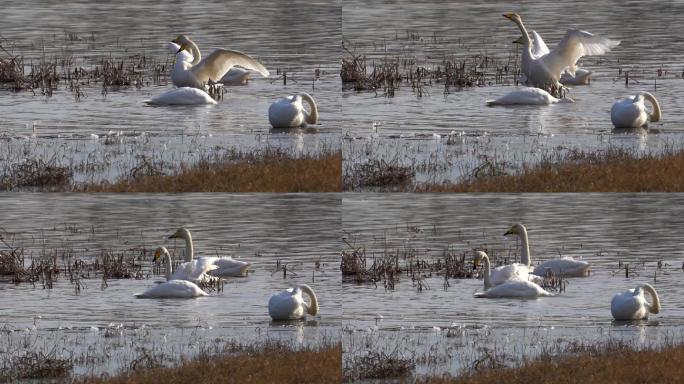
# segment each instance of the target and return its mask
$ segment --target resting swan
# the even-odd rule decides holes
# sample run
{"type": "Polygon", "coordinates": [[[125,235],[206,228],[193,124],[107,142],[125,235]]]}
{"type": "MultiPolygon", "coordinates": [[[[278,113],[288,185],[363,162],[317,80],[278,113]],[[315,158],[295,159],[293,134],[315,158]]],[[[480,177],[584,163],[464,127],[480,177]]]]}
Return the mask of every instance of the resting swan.
{"type": "Polygon", "coordinates": [[[200,89],[189,87],[182,87],[169,90],[151,99],[145,101],[145,103],[152,105],[190,105],[213,104],[218,104],[206,91],[200,89]]]}
{"type": "Polygon", "coordinates": [[[508,280],[501,284],[492,287],[490,266],[490,262],[486,253],[480,251],[478,255],[484,262],[484,283],[485,291],[476,293],[474,297],[495,298],[503,298],[507,297],[516,298],[536,298],[542,296],[553,296],[553,294],[545,290],[537,284],[533,282],[524,280],[508,280]]]}
{"type": "MultiPolygon", "coordinates": [[[[536,266],[532,273],[538,276],[545,276],[548,271],[552,271],[556,276],[573,277],[585,277],[589,275],[590,269],[590,264],[584,261],[576,260],[571,257],[561,257],[563,258],[548,260],[536,266]]],[[[515,224],[507,234],[514,234],[518,235],[521,241],[521,244],[529,244],[527,231],[524,225],[520,224],[515,224]]]]}
{"type": "MultiPolygon", "coordinates": [[[[246,85],[250,77],[250,73],[248,70],[238,67],[233,67],[218,81],[224,85],[246,85]]],[[[191,64],[195,65],[200,62],[202,58],[201,53],[196,43],[187,36],[181,34],[172,41],[174,43],[180,45],[187,44],[189,50],[193,57],[191,64]]]]}
{"type": "Polygon", "coordinates": [[[317,298],[312,288],[307,285],[303,284],[294,288],[290,288],[275,294],[271,297],[268,304],[270,317],[275,321],[282,321],[303,319],[308,314],[313,316],[317,314],[319,308],[317,298]],[[303,300],[302,291],[309,296],[310,304],[308,304],[303,300]]]}
{"type": "Polygon", "coordinates": [[[568,69],[571,74],[575,73],[577,60],[583,56],[605,54],[621,42],[595,36],[590,33],[579,30],[569,30],[555,49],[540,57],[534,57],[532,53],[532,41],[519,14],[510,12],[502,15],[517,24],[522,34],[523,46],[521,69],[528,81],[528,85],[554,92],[558,92],[562,87],[559,81],[564,70],[568,69]]]}
{"type": "MultiPolygon", "coordinates": [[[[590,83],[592,72],[588,70],[577,67],[576,66],[574,75],[567,69],[565,69],[562,74],[559,82],[564,85],[586,85],[590,83]]],[[[551,52],[541,37],[536,31],[532,30],[531,33],[533,39],[531,49],[531,53],[532,57],[537,59],[551,52]]],[[[523,75],[521,75],[519,80],[523,83],[527,84],[527,78],[523,75]]],[[[514,43],[523,45],[523,38],[519,37],[514,43]]]]}
{"type": "Polygon", "coordinates": [[[635,96],[631,96],[614,103],[611,109],[611,119],[615,128],[639,128],[647,126],[649,122],[658,122],[661,118],[661,111],[659,103],[651,93],[647,92],[640,92],[635,96]],[[647,100],[652,104],[653,112],[649,113],[646,109],[645,100],[647,100]]]}
{"type": "Polygon", "coordinates": [[[615,320],[623,321],[647,319],[650,313],[657,314],[660,310],[660,300],[654,288],[650,285],[646,283],[638,285],[635,289],[630,289],[624,292],[616,294],[611,301],[611,313],[615,320]],[[649,304],[644,297],[644,291],[651,295],[652,304],[649,304]]]}
{"type": "Polygon", "coordinates": [[[316,103],[308,93],[302,92],[296,95],[284,97],[271,104],[269,108],[269,121],[274,128],[289,128],[304,127],[308,124],[315,124],[318,120],[318,111],[316,103]],[[308,113],[304,108],[303,101],[306,101],[309,106],[308,113]]]}
{"type": "Polygon", "coordinates": [[[153,286],[142,293],[134,294],[138,298],[192,298],[202,296],[209,296],[193,282],[183,279],[178,279],[174,273],[172,276],[172,266],[170,257],[165,247],[159,247],[155,252],[153,261],[156,263],[164,256],[166,264],[166,275],[167,281],[163,283],[153,286]]]}
{"type": "Polygon", "coordinates": [[[247,276],[248,267],[252,264],[240,260],[236,260],[229,256],[219,257],[201,257],[197,259],[194,259],[194,248],[191,234],[189,230],[185,228],[179,228],[173,235],[169,236],[169,239],[173,239],[180,238],[184,240],[186,245],[185,258],[186,263],[191,261],[208,263],[216,267],[216,268],[208,272],[209,275],[219,277],[242,277],[247,276]]]}
{"type": "Polygon", "coordinates": [[[542,89],[531,87],[522,87],[519,89],[511,92],[501,97],[494,100],[490,100],[486,101],[487,106],[508,105],[547,105],[562,102],[575,102],[570,98],[565,98],[559,99],[553,96],[546,91],[542,89]]]}
{"type": "MultiPolygon", "coordinates": [[[[252,58],[245,54],[240,52],[221,49],[217,49],[212,54],[198,62],[197,64],[192,64],[195,60],[192,54],[177,56],[177,60],[172,70],[171,77],[174,84],[178,87],[191,87],[201,89],[205,89],[210,82],[214,82],[218,83],[228,72],[233,66],[237,65],[249,69],[254,70],[265,76],[269,75],[268,70],[262,65],[252,58]]],[[[178,53],[191,49],[190,43],[183,43],[178,48],[178,53]]],[[[171,42],[172,46],[177,44],[171,42]]]]}

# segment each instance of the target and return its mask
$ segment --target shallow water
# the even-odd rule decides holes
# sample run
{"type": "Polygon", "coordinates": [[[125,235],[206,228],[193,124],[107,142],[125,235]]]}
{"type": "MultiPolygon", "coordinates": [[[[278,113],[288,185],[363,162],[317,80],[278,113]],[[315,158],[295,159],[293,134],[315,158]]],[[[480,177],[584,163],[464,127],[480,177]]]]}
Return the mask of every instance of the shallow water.
{"type": "MultiPolygon", "coordinates": [[[[3,196],[3,239],[15,247],[23,247],[27,256],[39,256],[52,250],[67,250],[76,258],[93,261],[104,249],[116,254],[127,249],[147,248],[147,259],[143,260],[145,279],[108,280],[104,288],[101,277],[82,278],[83,287],[78,293],[67,277],[60,276],[53,289],[44,289],[40,284],[1,282],[0,287],[1,329],[6,332],[0,344],[0,361],[25,351],[49,351],[52,346],[69,357],[69,345],[76,345],[75,358],[87,354],[103,356],[112,348],[114,357],[97,363],[79,362],[75,364],[75,373],[114,371],[140,357],[146,348],[175,361],[182,356],[191,357],[203,348],[210,349],[227,342],[250,343],[281,340],[296,347],[338,341],[340,319],[338,245],[340,220],[339,199],[334,195],[238,195],[197,194],[183,195],[110,195],[12,194],[3,196]],[[196,255],[232,255],[252,263],[252,272],[247,278],[229,278],[222,291],[197,299],[134,299],[133,294],[144,290],[164,277],[151,274],[151,253],[158,245],[165,245],[177,256],[185,244],[166,239],[179,225],[192,229],[196,255]],[[320,315],[307,321],[288,324],[271,323],[266,305],[271,294],[300,283],[308,284],[315,288],[321,307],[320,315]],[[289,273],[286,278],[276,268],[276,261],[287,264],[289,273]],[[190,349],[181,347],[185,345],[195,345],[190,349]]],[[[58,256],[57,263],[61,266],[63,262],[58,256]]]]}
{"type": "MultiPolygon", "coordinates": [[[[272,72],[269,79],[254,75],[248,86],[225,87],[226,93],[218,105],[148,107],[143,101],[172,88],[169,76],[162,74],[160,84],[147,83],[142,87],[109,87],[104,95],[101,83],[81,86],[84,94],[78,102],[64,81],[52,97],[36,95],[29,91],[0,91],[0,102],[4,110],[0,120],[0,134],[11,151],[25,151],[26,140],[36,141],[35,147],[49,147],[45,150],[29,150],[24,157],[54,158],[83,159],[98,160],[97,164],[130,170],[143,156],[170,161],[188,155],[182,142],[184,137],[200,134],[209,137],[206,147],[219,146],[249,150],[266,146],[275,146],[302,153],[298,148],[304,141],[311,152],[320,151],[322,145],[339,147],[340,114],[339,101],[339,53],[341,6],[338,2],[291,2],[287,4],[239,1],[211,3],[193,1],[174,4],[143,2],[121,2],[111,6],[94,6],[86,2],[42,4],[34,7],[24,3],[6,5],[6,21],[3,28],[4,47],[16,55],[23,55],[26,63],[38,61],[41,57],[71,57],[75,66],[90,67],[104,57],[119,59],[135,55],[145,55],[150,63],[172,65],[174,57],[168,52],[167,43],[181,33],[186,33],[196,41],[205,56],[218,47],[242,51],[259,59],[272,72]],[[309,131],[273,132],[268,121],[268,106],[279,97],[301,91],[311,93],[319,105],[320,122],[309,131]],[[103,158],[101,147],[110,131],[114,134],[153,137],[149,145],[126,148],[124,156],[103,158]],[[279,77],[287,71],[287,86],[279,77]]],[[[94,172],[76,175],[76,181],[113,179],[125,172],[94,172]]],[[[10,164],[19,160],[12,158],[10,164]]]]}
{"type": "Polygon", "coordinates": [[[519,358],[574,342],[589,344],[611,340],[624,340],[638,347],[681,340],[684,335],[684,305],[680,281],[682,276],[681,235],[677,228],[682,225],[681,213],[684,196],[677,194],[626,195],[604,194],[447,195],[346,194],[343,203],[343,226],[347,240],[359,247],[365,247],[367,256],[380,255],[387,251],[415,251],[420,259],[436,259],[447,249],[466,254],[470,261],[472,248],[486,248],[502,262],[516,259],[519,254],[516,240],[502,236],[512,223],[521,222],[527,225],[533,263],[564,255],[589,261],[593,267],[590,278],[570,278],[565,291],[556,296],[536,300],[476,299],[472,294],[483,289],[482,279],[449,279],[449,287],[444,289],[444,277],[437,274],[425,276],[427,287],[421,293],[410,277],[401,276],[394,290],[385,290],[382,285],[344,283],[343,318],[345,351],[351,350],[358,356],[372,350],[393,351],[398,349],[403,357],[437,355],[444,361],[418,363],[417,373],[460,372],[482,356],[482,349],[489,349],[519,358]],[[613,323],[609,303],[614,294],[632,288],[643,281],[654,285],[661,297],[662,311],[647,322],[630,325],[613,323]],[[629,264],[633,275],[627,278],[620,262],[629,264]],[[449,328],[457,329],[457,337],[446,337],[449,328]]]}
{"type": "Polygon", "coordinates": [[[451,157],[446,170],[431,176],[419,169],[418,180],[455,180],[467,173],[461,164],[478,164],[483,153],[471,144],[461,153],[443,148],[449,134],[491,140],[493,145],[484,152],[487,156],[518,164],[537,160],[529,154],[536,150],[534,138],[540,136],[549,149],[559,146],[591,151],[611,146],[626,147],[639,153],[661,151],[666,143],[681,143],[684,137],[682,105],[677,101],[682,82],[683,43],[673,31],[682,29],[682,22],[677,16],[684,6],[677,2],[662,2],[655,5],[631,2],[618,6],[608,1],[566,3],[539,1],[513,5],[503,2],[474,3],[446,2],[375,1],[372,5],[354,0],[345,3],[343,11],[343,36],[358,52],[367,55],[368,63],[395,56],[415,60],[416,64],[432,68],[441,65],[444,58],[483,54],[514,65],[517,53],[511,41],[520,35],[515,25],[501,16],[506,10],[521,13],[527,28],[538,31],[552,49],[568,28],[578,28],[623,42],[606,56],[581,58],[580,65],[595,72],[590,86],[572,86],[569,95],[576,103],[545,106],[504,107],[485,107],[485,101],[499,97],[514,89],[514,76],[505,77],[505,83],[459,90],[452,87],[445,96],[443,84],[425,85],[423,97],[418,97],[406,84],[398,90],[395,97],[383,97],[381,93],[345,91],[341,100],[343,110],[349,120],[343,129],[344,136],[354,139],[342,145],[346,160],[360,163],[369,158],[398,159],[403,165],[430,160],[428,156],[451,157]],[[643,90],[655,93],[663,110],[663,121],[649,125],[656,135],[612,133],[610,109],[614,101],[643,90]],[[617,73],[629,70],[636,81],[625,87],[624,78],[617,73]],[[442,136],[425,143],[414,138],[434,134],[442,136]],[[380,147],[371,154],[363,155],[369,145],[380,147]]]}

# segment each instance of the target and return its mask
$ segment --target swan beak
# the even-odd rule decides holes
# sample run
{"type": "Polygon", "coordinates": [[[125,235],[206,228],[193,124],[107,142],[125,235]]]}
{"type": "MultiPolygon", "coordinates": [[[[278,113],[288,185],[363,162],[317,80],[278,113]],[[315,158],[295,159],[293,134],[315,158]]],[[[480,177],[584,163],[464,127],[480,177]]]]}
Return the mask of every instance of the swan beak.
{"type": "Polygon", "coordinates": [[[175,233],[173,234],[169,236],[168,235],[168,239],[175,239],[180,237],[177,235],[179,234],[175,233]]]}
{"type": "Polygon", "coordinates": [[[162,251],[161,249],[156,249],[154,255],[153,261],[156,262],[157,262],[160,257],[161,257],[162,251]]]}
{"type": "Polygon", "coordinates": [[[510,228],[505,234],[504,232],[504,236],[515,234],[517,234],[517,231],[515,227],[510,228]]]}
{"type": "Polygon", "coordinates": [[[510,20],[513,17],[514,13],[510,12],[503,14],[502,16],[510,20]]]}
{"type": "Polygon", "coordinates": [[[512,43],[517,44],[523,44],[522,37],[522,36],[517,39],[513,41],[512,42],[512,43]]]}

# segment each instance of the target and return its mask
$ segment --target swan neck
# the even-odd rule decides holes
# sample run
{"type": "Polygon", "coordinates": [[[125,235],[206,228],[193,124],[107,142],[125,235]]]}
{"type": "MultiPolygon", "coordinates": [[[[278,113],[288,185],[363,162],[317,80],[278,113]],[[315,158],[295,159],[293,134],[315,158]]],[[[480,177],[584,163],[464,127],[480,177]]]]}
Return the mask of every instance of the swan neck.
{"type": "Polygon", "coordinates": [[[183,237],[185,241],[186,246],[185,257],[184,261],[189,262],[193,261],[194,257],[194,250],[192,237],[189,231],[187,231],[183,237]]]}
{"type": "Polygon", "coordinates": [[[317,105],[312,97],[307,93],[301,91],[300,95],[304,101],[308,103],[309,107],[309,111],[306,115],[306,124],[316,124],[318,120],[318,114],[317,105]]]}
{"type": "Polygon", "coordinates": [[[300,289],[309,296],[310,303],[307,307],[307,313],[310,315],[317,315],[318,313],[319,308],[317,298],[312,288],[305,284],[303,284],[299,286],[300,289]]]}
{"type": "Polygon", "coordinates": [[[198,47],[194,41],[188,39],[188,43],[190,47],[191,54],[193,55],[193,59],[192,64],[194,65],[200,62],[201,60],[201,55],[200,51],[198,47]]]}
{"type": "Polygon", "coordinates": [[[528,237],[527,233],[526,228],[522,227],[519,236],[521,242],[520,247],[520,251],[521,263],[527,266],[531,266],[531,260],[529,248],[528,237]]]}
{"type": "Polygon", "coordinates": [[[651,297],[652,302],[649,306],[649,312],[653,314],[658,314],[660,310],[661,307],[659,298],[655,290],[650,284],[645,283],[641,285],[641,287],[644,291],[648,292],[651,297]]]}
{"type": "Polygon", "coordinates": [[[524,48],[531,53],[531,48],[532,42],[529,34],[522,22],[522,20],[516,20],[514,21],[519,28],[522,34],[524,48]]]}
{"type": "Polygon", "coordinates": [[[651,103],[653,111],[649,114],[649,120],[652,122],[658,122],[661,118],[661,109],[659,104],[655,96],[648,92],[642,92],[643,97],[651,103]]]}
{"type": "Polygon", "coordinates": [[[484,264],[484,283],[485,289],[487,289],[491,286],[490,277],[490,261],[487,255],[483,255],[482,257],[484,264]]]}
{"type": "Polygon", "coordinates": [[[172,274],[172,265],[170,256],[166,251],[164,254],[164,258],[166,269],[166,279],[167,281],[171,280],[172,274]]]}

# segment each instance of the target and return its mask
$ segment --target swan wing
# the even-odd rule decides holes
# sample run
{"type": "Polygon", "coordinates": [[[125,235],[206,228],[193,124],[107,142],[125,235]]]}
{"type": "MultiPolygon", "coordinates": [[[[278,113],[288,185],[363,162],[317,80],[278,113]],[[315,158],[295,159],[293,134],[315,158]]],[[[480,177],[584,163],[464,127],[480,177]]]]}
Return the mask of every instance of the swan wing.
{"type": "Polygon", "coordinates": [[[614,318],[621,321],[636,320],[642,319],[648,317],[648,312],[644,305],[643,297],[633,289],[616,294],[611,301],[611,313],[614,318]]]}
{"type": "Polygon", "coordinates": [[[210,55],[191,68],[191,70],[199,82],[206,83],[210,80],[217,81],[223,78],[233,66],[239,66],[247,69],[256,71],[265,76],[269,76],[269,71],[261,64],[246,54],[236,51],[221,49],[217,49],[210,55]]]}
{"type": "Polygon", "coordinates": [[[292,320],[304,317],[305,313],[305,309],[303,305],[304,301],[299,290],[295,293],[293,289],[289,289],[275,294],[270,298],[268,308],[269,306],[269,314],[272,319],[278,321],[292,320]]]}
{"type": "Polygon", "coordinates": [[[514,298],[536,298],[542,296],[553,296],[553,295],[534,283],[527,281],[510,281],[492,288],[484,292],[474,294],[476,297],[497,298],[503,298],[507,297],[514,298]]]}
{"type": "Polygon", "coordinates": [[[248,267],[252,264],[239,260],[234,259],[228,256],[229,257],[220,257],[215,259],[214,264],[217,268],[209,273],[214,276],[229,277],[241,277],[246,275],[248,267]]]}
{"type": "Polygon", "coordinates": [[[535,58],[539,58],[551,52],[541,37],[537,32],[533,30],[532,32],[533,38],[532,50],[532,54],[535,58]]]}
{"type": "Polygon", "coordinates": [[[596,36],[588,32],[579,30],[569,30],[555,49],[546,55],[540,58],[544,63],[549,72],[560,77],[560,75],[566,68],[570,67],[570,71],[574,76],[574,68],[577,61],[581,56],[600,55],[605,54],[621,43],[618,41],[596,36]]]}
{"type": "Polygon", "coordinates": [[[193,282],[197,282],[203,280],[205,276],[208,272],[216,269],[217,267],[213,264],[213,260],[210,258],[200,258],[192,261],[183,263],[178,266],[172,275],[172,280],[185,280],[193,282]]]}
{"type": "Polygon", "coordinates": [[[204,91],[196,88],[187,87],[178,88],[169,90],[149,100],[144,101],[148,104],[153,105],[190,105],[213,104],[217,104],[217,102],[208,94],[204,91]]]}

